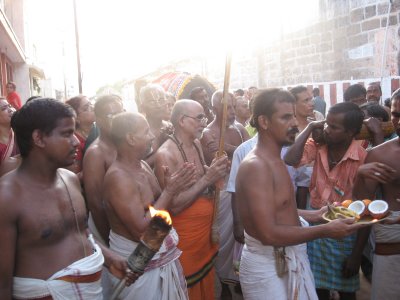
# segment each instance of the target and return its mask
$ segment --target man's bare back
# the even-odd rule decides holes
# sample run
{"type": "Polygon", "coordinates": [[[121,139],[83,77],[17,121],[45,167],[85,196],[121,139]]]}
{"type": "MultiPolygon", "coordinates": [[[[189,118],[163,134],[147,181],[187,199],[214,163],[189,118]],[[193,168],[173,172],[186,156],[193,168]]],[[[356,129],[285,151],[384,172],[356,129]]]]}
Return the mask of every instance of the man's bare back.
{"type": "Polygon", "coordinates": [[[147,164],[143,160],[140,170],[134,170],[125,164],[117,161],[108,169],[104,185],[104,196],[107,214],[112,230],[116,233],[134,241],[139,241],[142,232],[131,226],[127,228],[127,224],[124,220],[125,215],[116,205],[122,201],[127,202],[132,209],[140,211],[147,212],[149,206],[154,205],[154,201],[161,195],[161,189],[155,176],[147,164]],[[125,199],[116,199],[115,192],[125,196],[125,199]],[[118,211],[116,215],[116,208],[118,211]]]}

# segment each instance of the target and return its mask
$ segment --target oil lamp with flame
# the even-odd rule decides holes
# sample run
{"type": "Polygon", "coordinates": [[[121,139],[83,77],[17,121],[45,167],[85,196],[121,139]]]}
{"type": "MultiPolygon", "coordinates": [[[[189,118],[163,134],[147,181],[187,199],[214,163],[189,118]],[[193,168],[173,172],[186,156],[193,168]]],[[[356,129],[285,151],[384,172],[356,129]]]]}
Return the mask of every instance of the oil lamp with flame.
{"type": "MultiPolygon", "coordinates": [[[[159,250],[165,238],[169,233],[172,227],[172,221],[168,212],[163,210],[157,210],[153,207],[149,206],[151,221],[143,234],[138,245],[128,258],[127,262],[130,269],[137,274],[143,274],[147,265],[154,256],[159,250]]],[[[115,289],[111,297],[112,300],[116,299],[126,285],[126,279],[122,279],[115,289]]]]}

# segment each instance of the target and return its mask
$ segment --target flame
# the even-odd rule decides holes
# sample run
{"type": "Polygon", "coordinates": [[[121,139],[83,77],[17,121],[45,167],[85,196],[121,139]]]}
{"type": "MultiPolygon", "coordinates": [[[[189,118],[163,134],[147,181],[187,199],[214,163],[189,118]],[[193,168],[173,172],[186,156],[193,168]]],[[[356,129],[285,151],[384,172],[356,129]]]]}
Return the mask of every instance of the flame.
{"type": "Polygon", "coordinates": [[[164,219],[167,224],[170,225],[172,224],[172,220],[169,213],[167,211],[163,210],[158,210],[151,206],[149,206],[149,209],[151,217],[158,216],[164,219]]]}

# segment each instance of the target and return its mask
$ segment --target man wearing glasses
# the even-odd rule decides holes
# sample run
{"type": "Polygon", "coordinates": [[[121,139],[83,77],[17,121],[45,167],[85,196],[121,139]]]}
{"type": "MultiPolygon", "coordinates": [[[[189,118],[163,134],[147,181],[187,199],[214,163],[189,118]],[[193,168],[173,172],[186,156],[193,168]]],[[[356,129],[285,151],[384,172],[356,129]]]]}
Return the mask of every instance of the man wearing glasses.
{"type": "Polygon", "coordinates": [[[214,183],[224,177],[228,172],[228,158],[224,156],[213,160],[209,168],[206,165],[199,140],[202,136],[203,131],[207,124],[207,120],[202,105],[192,100],[180,100],[174,105],[171,116],[171,121],[175,129],[174,134],[158,149],[155,159],[155,172],[162,188],[165,187],[164,169],[166,165],[172,174],[186,163],[194,164],[196,169],[196,182],[187,189],[181,191],[171,202],[169,210],[172,216],[173,225],[178,233],[180,239],[178,247],[182,252],[180,259],[188,287],[189,299],[214,299],[214,259],[217,253],[217,245],[211,243],[211,230],[214,208],[213,197],[214,199],[213,189],[214,183]]]}

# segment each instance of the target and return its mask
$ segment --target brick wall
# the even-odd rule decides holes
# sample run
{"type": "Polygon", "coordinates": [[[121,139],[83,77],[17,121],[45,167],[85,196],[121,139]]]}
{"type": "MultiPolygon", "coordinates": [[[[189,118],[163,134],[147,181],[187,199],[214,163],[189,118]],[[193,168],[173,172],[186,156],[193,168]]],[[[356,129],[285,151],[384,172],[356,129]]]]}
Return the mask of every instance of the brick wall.
{"type": "MultiPolygon", "coordinates": [[[[235,62],[236,65],[232,71],[232,88],[245,87],[256,84],[260,87],[293,85],[301,83],[309,83],[376,78],[381,78],[381,63],[387,19],[388,1],[370,0],[319,0],[319,7],[320,14],[318,22],[298,31],[282,36],[280,40],[271,43],[253,53],[253,57],[247,57],[235,62]]],[[[398,75],[397,55],[400,42],[398,32],[398,27],[400,16],[400,0],[393,0],[389,21],[386,49],[386,58],[384,62],[384,77],[398,75]]],[[[223,77],[209,71],[206,76],[218,85],[222,83],[223,77]]]]}

